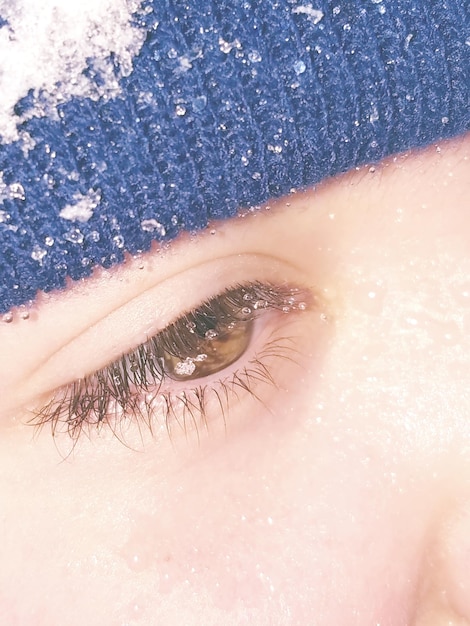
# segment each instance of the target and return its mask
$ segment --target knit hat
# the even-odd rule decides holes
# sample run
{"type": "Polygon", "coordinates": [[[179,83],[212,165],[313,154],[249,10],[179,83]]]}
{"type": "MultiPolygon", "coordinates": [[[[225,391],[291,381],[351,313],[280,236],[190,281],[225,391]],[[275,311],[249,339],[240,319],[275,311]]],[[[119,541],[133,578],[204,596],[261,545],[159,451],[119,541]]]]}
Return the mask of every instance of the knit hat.
{"type": "Polygon", "coordinates": [[[124,260],[126,253],[136,254],[149,249],[153,240],[172,240],[181,230],[194,231],[205,227],[210,220],[234,216],[238,209],[253,206],[369,162],[375,162],[388,155],[458,135],[470,129],[470,8],[467,0],[145,0],[0,0],[0,313],[34,299],[38,291],[64,287],[67,277],[78,279],[89,275],[95,266],[109,267],[124,260]]]}

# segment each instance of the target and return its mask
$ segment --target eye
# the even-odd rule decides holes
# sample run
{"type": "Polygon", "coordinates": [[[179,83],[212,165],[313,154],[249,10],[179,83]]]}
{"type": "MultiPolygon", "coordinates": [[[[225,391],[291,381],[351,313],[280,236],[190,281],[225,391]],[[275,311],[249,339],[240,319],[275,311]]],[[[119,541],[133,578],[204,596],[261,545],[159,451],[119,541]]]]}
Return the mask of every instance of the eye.
{"type": "MultiPolygon", "coordinates": [[[[187,354],[184,350],[178,349],[164,352],[163,357],[164,373],[174,380],[187,380],[203,378],[225,369],[243,355],[249,345],[253,329],[253,320],[232,322],[216,331],[214,327],[205,331],[195,349],[190,349],[187,354]]],[[[197,324],[193,323],[194,327],[188,325],[189,331],[200,336],[197,324]]]]}
{"type": "Polygon", "coordinates": [[[54,435],[66,430],[73,438],[77,438],[85,427],[101,427],[109,424],[114,431],[121,420],[143,420],[151,426],[155,421],[162,422],[169,428],[172,419],[184,424],[189,417],[194,424],[199,420],[206,421],[211,395],[216,399],[222,413],[228,409],[230,395],[240,401],[240,391],[250,392],[255,382],[273,382],[269,364],[276,355],[284,356],[293,349],[288,337],[276,332],[282,325],[279,317],[285,318],[305,310],[311,297],[307,290],[285,285],[273,285],[256,282],[245,285],[238,285],[209,300],[181,317],[145,342],[107,366],[58,390],[44,407],[38,411],[32,423],[40,427],[50,422],[54,435]]]}

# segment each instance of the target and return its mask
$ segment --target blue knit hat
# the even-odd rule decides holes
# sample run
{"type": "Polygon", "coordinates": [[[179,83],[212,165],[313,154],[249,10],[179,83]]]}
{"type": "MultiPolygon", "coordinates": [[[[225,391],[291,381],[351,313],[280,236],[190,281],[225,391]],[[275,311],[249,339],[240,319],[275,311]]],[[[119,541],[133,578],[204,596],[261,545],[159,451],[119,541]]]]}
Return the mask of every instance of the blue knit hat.
{"type": "Polygon", "coordinates": [[[170,0],[106,0],[81,3],[81,12],[68,13],[60,0],[12,0],[0,10],[0,61],[3,72],[0,82],[0,313],[35,298],[38,291],[64,287],[67,276],[76,279],[89,275],[96,265],[107,267],[124,260],[125,254],[148,250],[153,240],[171,240],[182,230],[198,230],[211,220],[233,216],[239,208],[253,206],[368,162],[376,162],[387,155],[460,134],[470,129],[470,12],[468,0],[170,0]]]}

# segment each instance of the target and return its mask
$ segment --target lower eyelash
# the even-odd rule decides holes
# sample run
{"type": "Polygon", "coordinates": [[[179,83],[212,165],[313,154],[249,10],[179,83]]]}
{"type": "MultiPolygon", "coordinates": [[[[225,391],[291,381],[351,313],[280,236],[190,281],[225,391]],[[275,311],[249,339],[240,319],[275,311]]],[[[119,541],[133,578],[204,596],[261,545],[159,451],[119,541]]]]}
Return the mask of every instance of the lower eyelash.
{"type": "MultiPolygon", "coordinates": [[[[298,365],[298,353],[293,336],[277,336],[268,341],[261,351],[254,355],[246,365],[236,370],[230,375],[213,382],[180,391],[163,391],[159,388],[147,393],[139,393],[132,397],[131,405],[124,408],[117,403],[108,403],[105,410],[105,416],[100,419],[77,418],[73,401],[73,389],[55,398],[38,413],[32,422],[39,430],[46,424],[50,424],[53,436],[57,436],[65,432],[76,443],[83,432],[90,437],[93,431],[99,432],[103,428],[109,427],[116,437],[125,444],[126,436],[126,427],[134,423],[145,426],[153,435],[162,425],[171,438],[176,427],[187,435],[191,430],[199,438],[199,428],[207,428],[213,413],[208,406],[214,406],[215,412],[227,423],[229,411],[233,400],[239,401],[246,396],[252,397],[269,410],[261,396],[261,386],[280,387],[273,374],[274,360],[289,361],[298,365]]],[[[89,398],[90,403],[96,402],[96,391],[91,391],[89,398]]]]}

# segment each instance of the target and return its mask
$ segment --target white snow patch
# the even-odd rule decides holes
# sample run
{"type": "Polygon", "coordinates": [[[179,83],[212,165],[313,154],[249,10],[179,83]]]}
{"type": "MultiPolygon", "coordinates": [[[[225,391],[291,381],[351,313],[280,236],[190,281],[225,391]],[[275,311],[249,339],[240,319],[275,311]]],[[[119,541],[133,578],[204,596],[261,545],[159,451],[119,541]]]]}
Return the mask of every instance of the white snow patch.
{"type": "Polygon", "coordinates": [[[14,106],[31,90],[37,95],[43,92],[47,106],[37,105],[30,115],[41,116],[52,114],[55,106],[75,96],[89,97],[94,99],[115,97],[119,92],[118,79],[131,73],[134,56],[140,51],[145,34],[131,22],[132,16],[141,6],[143,0],[38,0],[0,0],[0,16],[8,23],[0,29],[0,134],[5,144],[18,139],[17,125],[23,120],[14,114],[14,106]],[[93,58],[93,68],[98,71],[103,82],[99,87],[83,74],[88,58],[93,58]],[[119,69],[117,77],[110,60],[112,52],[119,69]]]}
{"type": "Polygon", "coordinates": [[[323,11],[319,9],[315,9],[310,3],[305,5],[301,5],[297,6],[292,9],[292,13],[297,14],[302,14],[306,15],[309,20],[314,24],[318,23],[323,19],[324,15],[323,11]]]}
{"type": "Polygon", "coordinates": [[[75,195],[76,203],[71,205],[67,205],[60,211],[59,216],[66,220],[86,223],[93,216],[94,210],[99,204],[102,196],[97,192],[90,190],[87,195],[75,195]]]}

